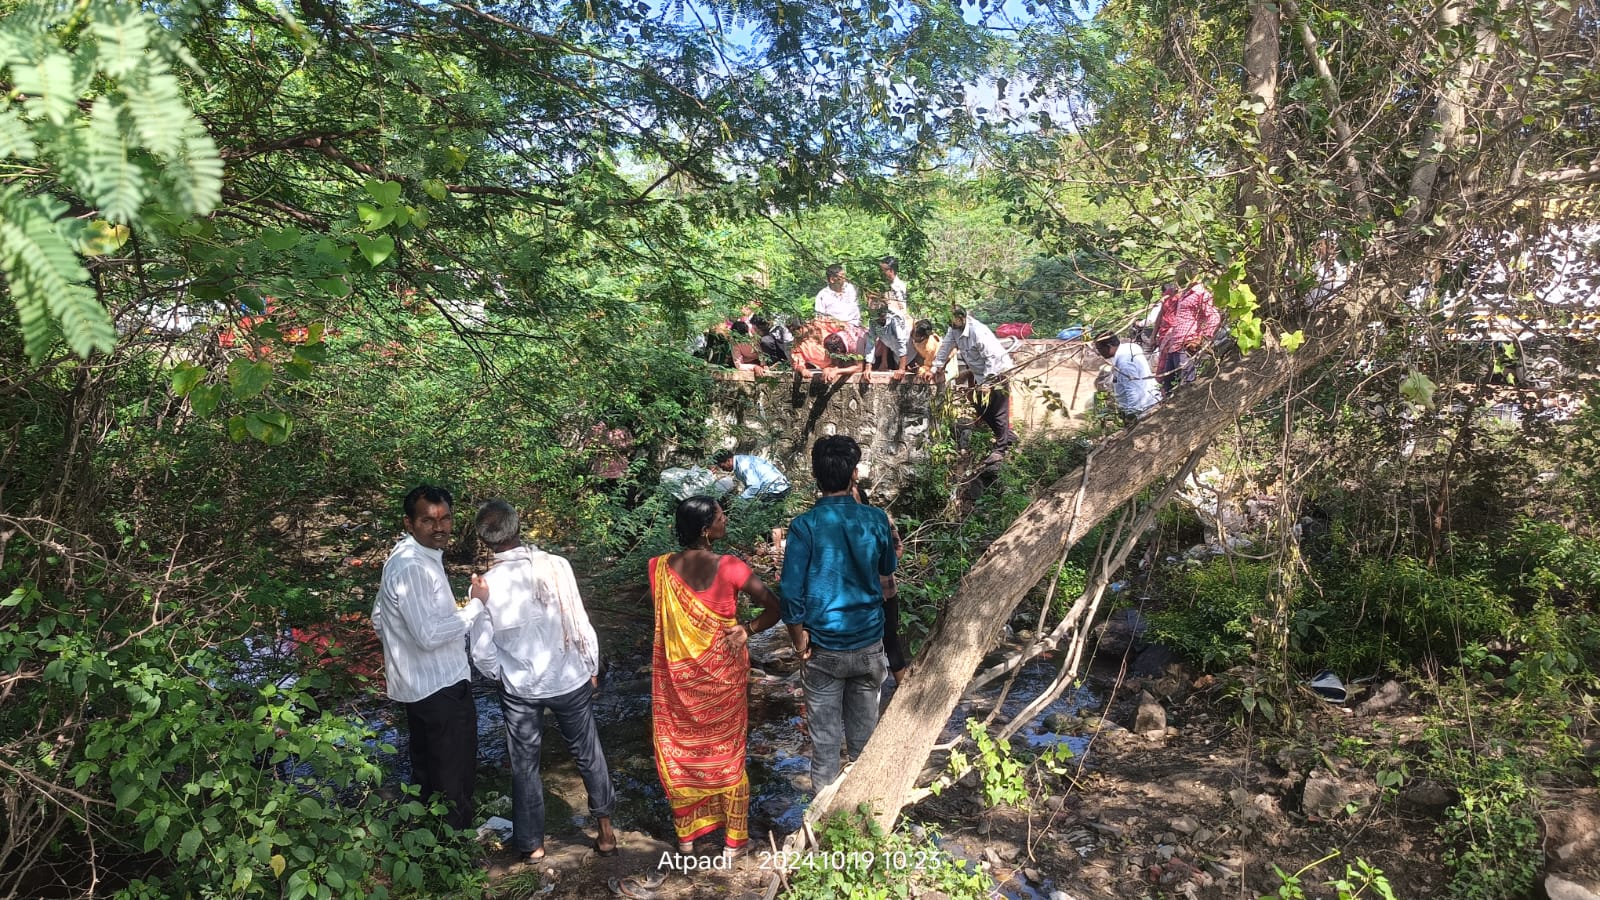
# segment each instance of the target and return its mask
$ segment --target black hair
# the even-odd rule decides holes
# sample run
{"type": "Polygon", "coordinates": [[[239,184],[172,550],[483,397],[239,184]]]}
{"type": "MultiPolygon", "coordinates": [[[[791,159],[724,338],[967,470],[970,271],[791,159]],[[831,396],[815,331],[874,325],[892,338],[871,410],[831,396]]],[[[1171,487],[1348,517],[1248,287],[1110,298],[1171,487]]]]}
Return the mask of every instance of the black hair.
{"type": "Polygon", "coordinates": [[[1108,355],[1108,353],[1114,353],[1120,344],[1120,340],[1117,334],[1113,332],[1104,332],[1094,338],[1094,345],[1099,352],[1103,355],[1108,355]]]}
{"type": "Polygon", "coordinates": [[[771,325],[769,320],[763,315],[757,314],[750,318],[749,323],[752,327],[763,334],[770,330],[771,325]]]}
{"type": "Polygon", "coordinates": [[[675,511],[675,534],[681,546],[686,549],[698,545],[706,530],[715,519],[720,508],[716,500],[707,496],[693,496],[679,502],[675,511]]]}
{"type": "Polygon", "coordinates": [[[958,305],[954,305],[951,309],[951,319],[957,316],[968,317],[968,312],[965,307],[958,305]]]}
{"type": "Polygon", "coordinates": [[[733,451],[725,448],[717,451],[712,458],[712,462],[714,466],[719,466],[723,463],[731,459],[735,455],[733,451]]]}
{"type": "Polygon", "coordinates": [[[843,273],[844,269],[843,264],[836,263],[829,266],[826,271],[827,278],[831,278],[836,275],[843,273]]]}
{"type": "Polygon", "coordinates": [[[861,458],[861,450],[855,439],[847,435],[833,435],[814,442],[811,453],[813,474],[819,488],[826,493],[834,493],[848,489],[851,478],[861,458]]]}
{"type": "Polygon", "coordinates": [[[732,331],[741,334],[750,334],[750,327],[748,323],[741,319],[735,319],[730,324],[732,331]]]}
{"type": "Polygon", "coordinates": [[[416,509],[419,502],[424,500],[430,503],[441,503],[453,509],[453,496],[446,488],[423,484],[412,489],[405,497],[403,503],[404,516],[408,519],[414,519],[416,515],[416,509]]]}
{"type": "Polygon", "coordinates": [[[831,355],[844,356],[849,354],[849,350],[846,344],[844,337],[838,333],[827,335],[823,342],[824,349],[831,355]]]}
{"type": "Polygon", "coordinates": [[[934,329],[933,323],[928,319],[921,319],[915,323],[912,336],[924,339],[932,334],[934,329]]]}
{"type": "Polygon", "coordinates": [[[880,264],[887,266],[893,272],[898,273],[898,262],[897,258],[891,255],[886,255],[879,260],[880,264]]]}

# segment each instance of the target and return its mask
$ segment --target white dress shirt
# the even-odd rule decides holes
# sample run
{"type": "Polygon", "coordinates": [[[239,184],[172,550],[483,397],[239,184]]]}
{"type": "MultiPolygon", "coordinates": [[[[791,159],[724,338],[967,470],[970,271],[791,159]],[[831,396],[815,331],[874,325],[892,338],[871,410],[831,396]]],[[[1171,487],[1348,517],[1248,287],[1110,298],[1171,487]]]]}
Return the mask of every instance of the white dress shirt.
{"type": "Polygon", "coordinates": [[[972,372],[975,385],[980,385],[991,379],[1005,375],[1014,366],[1011,356],[988,327],[969,314],[962,329],[949,328],[936,354],[931,370],[935,372],[942,371],[952,351],[958,349],[961,362],[972,372]]]}
{"type": "Polygon", "coordinates": [[[834,318],[856,326],[860,326],[861,316],[856,286],[847,281],[841,290],[836,291],[830,286],[825,286],[817,293],[814,303],[815,316],[834,318]]]}
{"type": "Polygon", "coordinates": [[[471,622],[483,612],[483,605],[473,597],[464,608],[458,609],[442,564],[443,551],[425,547],[408,534],[396,545],[385,564],[372,614],[373,624],[383,649],[388,697],[399,702],[416,702],[470,677],[465,638],[471,622]]]}
{"type": "Polygon", "coordinates": [[[1124,412],[1138,414],[1147,410],[1160,401],[1162,396],[1142,348],[1131,341],[1119,345],[1110,362],[1113,371],[1112,382],[1112,391],[1117,407],[1124,412]]]}
{"type": "Polygon", "coordinates": [[[487,614],[473,625],[471,639],[473,662],[486,677],[500,681],[508,693],[526,700],[550,699],[570,693],[599,672],[598,640],[582,603],[572,568],[566,558],[526,545],[494,554],[496,562],[483,576],[491,591],[487,614]]]}

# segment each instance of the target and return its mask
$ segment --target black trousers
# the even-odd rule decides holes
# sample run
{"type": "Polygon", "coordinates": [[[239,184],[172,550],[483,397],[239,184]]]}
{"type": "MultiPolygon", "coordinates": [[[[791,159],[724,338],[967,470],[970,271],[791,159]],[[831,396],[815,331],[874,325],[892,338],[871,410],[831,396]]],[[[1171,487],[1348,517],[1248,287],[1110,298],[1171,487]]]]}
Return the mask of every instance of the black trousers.
{"type": "Polygon", "coordinates": [[[404,704],[410,733],[410,751],[413,781],[417,784],[425,802],[435,794],[442,795],[450,809],[445,821],[457,830],[472,827],[475,813],[474,794],[476,776],[477,712],[468,681],[463,680],[416,702],[404,704]]]}
{"type": "MultiPolygon", "coordinates": [[[[973,390],[972,397],[976,422],[984,423],[994,434],[993,452],[1003,455],[1018,442],[1018,437],[1010,424],[1010,395],[1009,384],[1006,379],[1000,379],[989,388],[973,390]]],[[[957,434],[958,446],[966,450],[972,426],[968,425],[957,434]]]]}

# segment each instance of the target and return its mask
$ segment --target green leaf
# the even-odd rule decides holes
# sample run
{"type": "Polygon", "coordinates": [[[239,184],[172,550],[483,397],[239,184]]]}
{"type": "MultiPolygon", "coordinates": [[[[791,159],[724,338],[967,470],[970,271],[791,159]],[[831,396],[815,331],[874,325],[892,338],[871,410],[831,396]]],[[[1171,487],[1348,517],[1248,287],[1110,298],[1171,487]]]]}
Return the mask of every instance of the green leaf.
{"type": "Polygon", "coordinates": [[[270,859],[270,866],[275,877],[281,878],[286,868],[286,861],[282,854],[274,854],[270,859]]]}
{"type": "Polygon", "coordinates": [[[391,206],[399,201],[402,190],[402,185],[396,182],[388,181],[378,181],[374,179],[369,179],[364,183],[364,187],[368,194],[385,206],[391,206]]]}
{"type": "Polygon", "coordinates": [[[197,827],[189,830],[181,837],[178,852],[178,859],[183,860],[193,859],[202,841],[202,831],[197,827]]]}
{"type": "Polygon", "coordinates": [[[251,436],[265,444],[273,446],[285,443],[292,429],[292,422],[286,414],[276,411],[254,411],[245,417],[245,426],[251,436]]]}
{"type": "Polygon", "coordinates": [[[32,159],[36,154],[37,150],[32,131],[15,110],[9,107],[0,110],[0,157],[7,157],[22,160],[32,159]]]}
{"type": "Polygon", "coordinates": [[[119,223],[127,223],[133,220],[145,196],[145,178],[141,167],[131,158],[122,121],[123,111],[116,103],[106,98],[99,98],[91,111],[87,147],[93,197],[107,220],[119,223]]]}
{"type": "Polygon", "coordinates": [[[213,414],[219,406],[222,396],[222,389],[220,385],[201,385],[193,388],[188,396],[191,407],[196,414],[204,418],[213,414]]]}
{"type": "Polygon", "coordinates": [[[422,187],[425,194],[435,201],[442,201],[446,199],[447,195],[447,187],[444,182],[437,179],[427,179],[422,182],[422,187]]]}
{"type": "Polygon", "coordinates": [[[324,278],[315,280],[315,284],[326,293],[336,298],[342,298],[349,295],[352,289],[342,278],[324,278]]]}
{"type": "Polygon", "coordinates": [[[240,400],[247,400],[260,394],[271,382],[273,369],[270,363],[237,358],[228,365],[228,379],[233,398],[240,400]]]}
{"type": "Polygon", "coordinates": [[[298,244],[302,237],[301,232],[291,224],[282,229],[265,229],[261,234],[262,243],[267,249],[279,252],[292,249],[298,244]]]}
{"type": "Polygon", "coordinates": [[[381,229],[395,220],[396,210],[392,208],[378,207],[365,203],[357,203],[357,212],[365,230],[374,231],[381,229]]]}
{"type": "Polygon", "coordinates": [[[26,103],[31,111],[58,126],[64,125],[74,115],[79,94],[74,83],[71,58],[61,53],[51,53],[35,65],[18,65],[12,67],[14,88],[27,97],[26,103]]]}
{"type": "Polygon", "coordinates": [[[17,186],[0,190],[0,274],[4,275],[17,309],[27,355],[36,363],[44,358],[57,327],[73,351],[83,357],[97,350],[110,351],[117,337],[109,317],[87,285],[87,272],[73,249],[82,224],[62,217],[68,210],[67,204],[47,196],[25,196],[17,186]]]}
{"type": "Polygon", "coordinates": [[[229,418],[226,424],[227,429],[230,440],[235,443],[241,443],[249,436],[247,424],[244,416],[238,415],[234,415],[229,418]]]}
{"type": "Polygon", "coordinates": [[[79,252],[89,256],[99,256],[109,254],[121,248],[131,236],[131,229],[126,225],[118,225],[102,219],[89,222],[85,227],[78,246],[79,252]]]}
{"type": "Polygon", "coordinates": [[[392,255],[395,248],[395,243],[393,238],[387,235],[381,235],[375,238],[370,238],[359,234],[354,236],[354,241],[362,254],[373,267],[377,267],[392,255]]]}
{"type": "Polygon", "coordinates": [[[153,153],[161,157],[170,158],[177,156],[182,150],[188,125],[193,121],[192,115],[182,99],[180,84],[174,74],[159,70],[147,73],[141,78],[131,79],[125,93],[139,142],[153,153]]]}
{"type": "Polygon", "coordinates": [[[136,6],[107,4],[95,6],[95,19],[90,26],[90,30],[100,42],[97,57],[99,65],[108,76],[121,77],[149,64],[146,54],[149,41],[148,24],[142,13],[136,6]]]}
{"type": "Polygon", "coordinates": [[[1302,329],[1297,331],[1286,333],[1281,337],[1280,343],[1286,352],[1292,353],[1304,343],[1305,337],[1302,329]]]}
{"type": "Polygon", "coordinates": [[[1436,385],[1425,375],[1416,369],[1412,369],[1407,377],[1402,380],[1399,386],[1399,390],[1402,397],[1413,404],[1430,410],[1434,408],[1433,396],[1436,390],[1436,385]]]}
{"type": "Polygon", "coordinates": [[[171,376],[172,391],[179,397],[187,396],[201,381],[207,373],[206,369],[185,361],[176,367],[171,376]]]}
{"type": "Polygon", "coordinates": [[[112,786],[112,793],[119,807],[128,808],[138,797],[142,791],[142,786],[137,782],[114,782],[112,786]]]}

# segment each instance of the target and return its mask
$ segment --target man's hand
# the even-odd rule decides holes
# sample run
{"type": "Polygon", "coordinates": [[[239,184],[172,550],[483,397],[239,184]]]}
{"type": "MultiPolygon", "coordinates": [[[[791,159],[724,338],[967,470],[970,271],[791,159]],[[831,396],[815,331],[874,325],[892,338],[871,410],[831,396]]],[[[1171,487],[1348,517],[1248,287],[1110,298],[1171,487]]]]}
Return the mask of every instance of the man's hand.
{"type": "Polygon", "coordinates": [[[488,585],[482,575],[474,572],[471,576],[471,586],[469,589],[469,596],[487,604],[490,597],[490,593],[488,585]]]}

